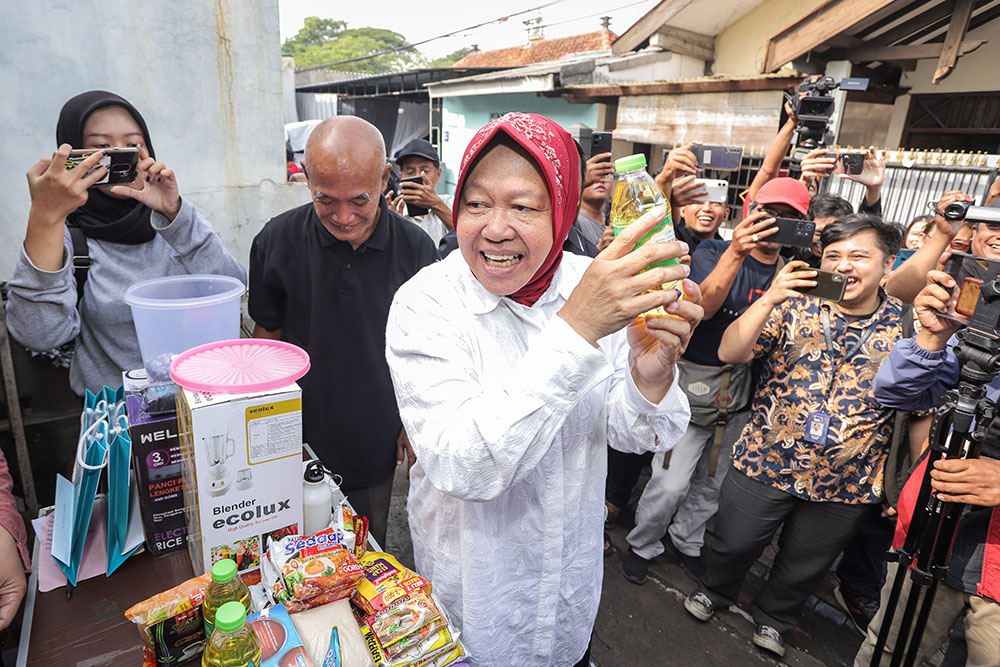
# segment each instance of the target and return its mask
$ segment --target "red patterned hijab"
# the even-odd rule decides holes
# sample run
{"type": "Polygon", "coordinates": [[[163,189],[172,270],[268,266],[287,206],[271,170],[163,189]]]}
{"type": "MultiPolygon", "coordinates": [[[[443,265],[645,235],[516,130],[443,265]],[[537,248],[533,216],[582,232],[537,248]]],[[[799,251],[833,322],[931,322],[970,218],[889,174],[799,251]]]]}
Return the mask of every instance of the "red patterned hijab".
{"type": "Polygon", "coordinates": [[[516,292],[507,296],[517,302],[531,307],[548,288],[562,257],[564,243],[577,216],[577,208],[580,196],[580,158],[573,139],[566,130],[551,120],[537,114],[514,112],[492,121],[479,130],[468,146],[463,157],[453,205],[453,215],[456,228],[459,223],[461,192],[473,162],[492,143],[492,139],[500,132],[507,134],[530,154],[544,174],[552,204],[553,245],[543,263],[529,282],[516,292]]]}

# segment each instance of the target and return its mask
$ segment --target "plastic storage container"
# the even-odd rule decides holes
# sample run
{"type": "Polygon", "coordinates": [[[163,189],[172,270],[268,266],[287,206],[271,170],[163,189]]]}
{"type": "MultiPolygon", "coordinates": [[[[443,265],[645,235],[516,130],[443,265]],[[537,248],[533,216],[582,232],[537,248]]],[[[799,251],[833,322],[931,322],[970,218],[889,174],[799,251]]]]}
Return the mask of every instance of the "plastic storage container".
{"type": "Polygon", "coordinates": [[[254,631],[246,621],[246,610],[240,602],[230,601],[221,606],[216,616],[216,628],[207,641],[201,663],[203,667],[259,667],[261,663],[261,645],[254,631]]]}
{"type": "Polygon", "coordinates": [[[134,284],[125,291],[124,300],[130,307],[144,365],[151,382],[170,382],[169,369],[172,356],[199,345],[215,341],[240,338],[240,300],[246,287],[236,278],[218,275],[182,275],[158,278],[134,284]]]}
{"type": "Polygon", "coordinates": [[[234,560],[226,558],[215,562],[211,569],[211,576],[212,580],[207,589],[202,606],[202,613],[206,638],[211,637],[218,611],[225,603],[232,601],[240,602],[249,614],[251,604],[250,593],[242,578],[237,575],[237,565],[234,560]]]}
{"type": "MultiPolygon", "coordinates": [[[[612,197],[610,220],[615,236],[647,212],[658,206],[664,206],[666,211],[664,219],[634,245],[633,250],[636,250],[648,242],[667,242],[674,241],[675,237],[669,204],[656,182],[646,171],[646,157],[642,154],[636,154],[615,160],[616,182],[612,197]]],[[[682,281],[675,281],[661,285],[661,289],[678,289],[683,297],[682,281]]],[[[648,268],[677,265],[680,259],[675,258],[655,263],[648,268]]],[[[668,315],[662,308],[657,308],[645,314],[650,315],[668,315]]]]}

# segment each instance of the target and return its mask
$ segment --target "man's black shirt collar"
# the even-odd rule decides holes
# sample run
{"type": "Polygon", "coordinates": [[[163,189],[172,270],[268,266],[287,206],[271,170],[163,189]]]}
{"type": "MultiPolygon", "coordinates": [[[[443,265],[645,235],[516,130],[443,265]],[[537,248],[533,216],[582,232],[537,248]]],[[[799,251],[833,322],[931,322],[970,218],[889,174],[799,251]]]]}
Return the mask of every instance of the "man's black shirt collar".
{"type": "MultiPolygon", "coordinates": [[[[384,197],[379,195],[379,217],[372,234],[361,244],[355,252],[364,252],[369,248],[381,251],[385,249],[389,239],[389,227],[388,218],[392,214],[384,197]]],[[[350,242],[338,240],[323,224],[315,210],[315,206],[311,206],[311,217],[320,230],[319,237],[321,246],[328,247],[340,244],[350,246],[350,242]]]]}

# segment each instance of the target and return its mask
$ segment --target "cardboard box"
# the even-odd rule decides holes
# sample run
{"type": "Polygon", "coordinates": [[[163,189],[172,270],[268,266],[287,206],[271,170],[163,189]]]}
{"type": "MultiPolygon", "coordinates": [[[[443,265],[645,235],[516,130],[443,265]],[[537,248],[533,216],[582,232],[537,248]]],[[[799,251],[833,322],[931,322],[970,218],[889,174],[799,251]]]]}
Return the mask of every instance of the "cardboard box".
{"type": "Polygon", "coordinates": [[[123,383],[126,389],[125,399],[129,433],[132,443],[132,461],[139,493],[139,503],[147,548],[155,555],[161,555],[184,548],[187,542],[187,518],[184,512],[183,482],[176,412],[152,415],[142,391],[149,386],[143,369],[123,373],[123,383]]]}
{"type": "Polygon", "coordinates": [[[244,394],[224,394],[192,391],[179,388],[176,394],[189,540],[189,553],[196,573],[207,571],[215,561],[228,557],[235,560],[241,574],[256,572],[268,539],[298,533],[302,523],[302,442],[301,391],[296,383],[277,390],[244,394]]]}

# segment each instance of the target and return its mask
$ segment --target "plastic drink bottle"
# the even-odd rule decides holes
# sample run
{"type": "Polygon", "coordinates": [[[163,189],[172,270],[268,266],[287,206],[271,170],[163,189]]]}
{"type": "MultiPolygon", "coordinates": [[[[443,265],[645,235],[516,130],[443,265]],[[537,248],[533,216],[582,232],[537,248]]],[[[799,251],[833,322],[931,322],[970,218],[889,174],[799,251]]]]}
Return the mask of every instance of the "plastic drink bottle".
{"type": "Polygon", "coordinates": [[[215,616],[216,628],[207,641],[202,657],[202,667],[261,667],[261,645],[252,627],[246,623],[246,610],[240,602],[230,601],[222,605],[215,616]]]}
{"type": "MultiPolygon", "coordinates": [[[[654,180],[646,171],[646,157],[642,154],[636,154],[615,160],[616,182],[612,198],[610,220],[615,236],[648,211],[658,206],[665,206],[666,213],[664,219],[634,245],[633,252],[648,242],[669,242],[675,239],[669,203],[654,180]]],[[[661,285],[660,289],[677,289],[683,298],[682,280],[678,280],[661,285]]],[[[678,257],[655,263],[646,269],[660,266],[671,266],[679,263],[678,257]]],[[[668,315],[660,306],[646,313],[648,315],[668,315]]]]}
{"type": "Polygon", "coordinates": [[[246,613],[250,613],[250,593],[242,578],[237,575],[237,563],[231,559],[222,559],[213,564],[211,571],[212,580],[206,591],[202,607],[202,612],[206,638],[210,638],[216,625],[217,613],[226,602],[237,601],[244,607],[246,613]]]}
{"type": "Polygon", "coordinates": [[[328,527],[332,517],[332,492],[326,478],[326,474],[321,462],[317,460],[308,462],[304,475],[303,498],[303,536],[311,535],[328,527]]]}

